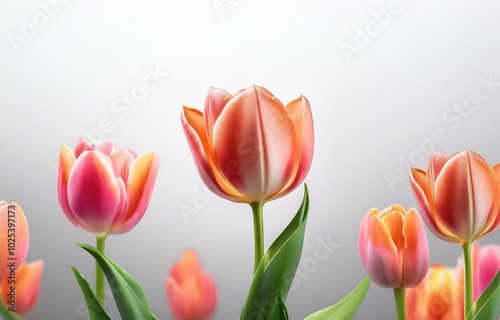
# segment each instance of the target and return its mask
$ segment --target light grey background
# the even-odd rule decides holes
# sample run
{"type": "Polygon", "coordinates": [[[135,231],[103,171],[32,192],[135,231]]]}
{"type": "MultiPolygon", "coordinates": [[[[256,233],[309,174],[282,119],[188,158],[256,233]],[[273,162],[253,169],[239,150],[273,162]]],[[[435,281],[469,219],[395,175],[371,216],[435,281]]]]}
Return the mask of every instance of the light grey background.
{"type": "MultiPolygon", "coordinates": [[[[107,254],[138,278],[147,293],[153,310],[160,319],[171,319],[164,291],[164,279],[185,248],[196,248],[204,268],[216,278],[220,299],[215,319],[237,319],[252,277],[253,253],[251,208],[221,199],[206,191],[195,167],[179,119],[183,104],[201,109],[210,86],[233,92],[253,84],[264,86],[285,103],[302,94],[309,99],[314,116],[316,140],[313,164],[305,181],[310,189],[311,206],[299,274],[287,302],[292,319],[299,319],[336,302],[352,290],[365,274],[357,249],[357,234],[361,218],[372,207],[383,208],[396,202],[407,208],[416,205],[407,178],[407,164],[425,168],[431,147],[451,153],[467,148],[477,151],[492,164],[500,162],[500,2],[490,1],[275,1],[211,0],[153,1],[19,1],[0,0],[0,198],[20,203],[29,220],[32,242],[27,260],[43,259],[46,264],[40,301],[28,319],[86,319],[84,301],[68,265],[74,265],[93,282],[94,264],[90,256],[75,246],[75,242],[95,243],[92,235],[75,228],[65,217],[57,202],[55,167],[62,142],[72,147],[80,135],[113,140],[140,153],[153,150],[162,156],[156,185],[147,213],[135,229],[126,234],[108,237],[107,254]],[[318,255],[321,240],[335,243],[333,253],[318,255]],[[135,94],[136,99],[128,106],[120,102],[125,96],[135,94]],[[147,77],[153,69],[160,72],[156,82],[147,77]],[[464,103],[475,111],[465,111],[464,103]]],[[[265,206],[266,247],[275,239],[299,207],[303,187],[265,206]]],[[[394,319],[392,290],[372,286],[355,319],[394,319]]],[[[458,245],[441,242],[429,234],[432,261],[454,266],[460,251],[458,245]]],[[[480,242],[500,242],[498,231],[480,242]]]]}

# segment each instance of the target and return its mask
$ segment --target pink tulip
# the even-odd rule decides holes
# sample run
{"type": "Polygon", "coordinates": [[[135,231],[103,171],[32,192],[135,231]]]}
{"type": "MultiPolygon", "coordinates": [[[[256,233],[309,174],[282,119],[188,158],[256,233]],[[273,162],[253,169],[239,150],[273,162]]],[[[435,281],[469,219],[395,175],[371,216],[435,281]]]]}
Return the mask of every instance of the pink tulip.
{"type": "Polygon", "coordinates": [[[171,310],[177,320],[205,320],[210,319],[216,310],[217,302],[217,290],[216,285],[213,279],[209,274],[202,271],[196,252],[192,250],[186,250],[183,255],[183,259],[174,265],[165,284],[166,288],[166,292],[171,310]]]}
{"type": "Polygon", "coordinates": [[[16,313],[24,316],[28,313],[35,307],[39,297],[42,274],[44,267],[44,263],[42,260],[38,260],[29,264],[25,263],[22,264],[17,271],[14,278],[4,278],[0,284],[0,293],[5,305],[16,313]]]}
{"type": "Polygon", "coordinates": [[[0,201],[0,279],[13,275],[23,262],[28,252],[29,244],[29,230],[27,221],[24,212],[18,203],[8,203],[4,201],[0,201]]]}
{"type": "Polygon", "coordinates": [[[107,141],[96,143],[90,143],[80,138],[77,142],[74,151],[63,144],[59,156],[58,195],[60,205],[67,218],[78,228],[97,234],[118,234],[127,232],[138,223],[146,211],[153,189],[159,164],[159,156],[151,152],[145,153],[138,157],[135,152],[126,150],[118,144],[107,141]]]}
{"type": "Polygon", "coordinates": [[[313,123],[310,107],[306,98],[302,96],[292,101],[285,106],[264,87],[253,86],[238,92],[233,96],[221,89],[211,88],[206,99],[204,113],[192,108],[184,107],[182,118],[183,127],[199,172],[206,185],[215,193],[224,198],[237,202],[249,203],[264,202],[278,198],[294,190],[304,179],[311,165],[313,152],[313,123]]]}
{"type": "MultiPolygon", "coordinates": [[[[500,269],[500,246],[496,245],[489,245],[482,247],[477,243],[474,243],[472,247],[472,268],[473,290],[473,302],[482,294],[496,274],[500,269]]],[[[463,256],[458,259],[457,271],[463,284],[464,270],[463,256]]],[[[461,290],[463,295],[463,287],[461,290]]],[[[463,301],[462,306],[463,308],[463,301]]]]}
{"type": "Polygon", "coordinates": [[[473,241],[492,232],[500,226],[500,181],[496,173],[500,171],[500,166],[491,167],[482,157],[473,151],[466,150],[451,156],[439,151],[434,151],[430,158],[427,172],[411,167],[410,180],[413,191],[424,221],[431,232],[439,238],[450,242],[465,243],[473,241]]]}
{"type": "Polygon", "coordinates": [[[406,212],[404,208],[398,205],[393,205],[380,212],[375,208],[371,209],[362,220],[359,232],[359,250],[364,267],[373,281],[380,286],[391,288],[407,288],[417,286],[425,276],[429,267],[429,253],[425,230],[416,210],[412,207],[406,212]]]}

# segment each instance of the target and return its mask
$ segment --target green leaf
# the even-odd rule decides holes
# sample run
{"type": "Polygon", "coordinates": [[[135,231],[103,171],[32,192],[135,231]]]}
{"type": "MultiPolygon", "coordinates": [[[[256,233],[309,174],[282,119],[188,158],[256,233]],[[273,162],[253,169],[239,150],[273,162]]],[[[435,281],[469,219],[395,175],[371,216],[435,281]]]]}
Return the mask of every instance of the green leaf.
{"type": "Polygon", "coordinates": [[[241,315],[241,319],[250,319],[259,318],[268,319],[279,293],[279,300],[286,301],[287,295],[293,280],[301,255],[309,205],[309,199],[307,187],[305,185],[304,197],[301,206],[294,217],[289,224],[273,243],[264,255],[257,268],[245,303],[241,315]]]}
{"type": "Polygon", "coordinates": [[[0,315],[2,315],[4,320],[21,320],[22,318],[20,316],[16,315],[16,313],[9,310],[2,299],[0,299],[0,315]]]}
{"type": "Polygon", "coordinates": [[[96,248],[85,244],[78,243],[76,244],[91,254],[96,260],[102,269],[110,286],[112,292],[120,314],[123,320],[133,320],[137,319],[146,320],[157,320],[157,318],[153,315],[144,292],[137,281],[126,271],[110,259],[98,252],[96,248]]]}
{"type": "Polygon", "coordinates": [[[281,295],[281,291],[278,291],[276,295],[275,294],[275,299],[268,319],[277,320],[289,320],[289,317],[287,309],[281,295]]]}
{"type": "Polygon", "coordinates": [[[73,272],[79,284],[86,301],[89,313],[90,319],[93,320],[112,320],[103,308],[97,299],[88,282],[74,266],[71,266],[73,272]]]}
{"type": "Polygon", "coordinates": [[[467,320],[499,319],[500,315],[500,269],[487,287],[472,306],[470,310],[467,315],[467,320]]]}
{"type": "Polygon", "coordinates": [[[371,281],[369,277],[367,276],[360,282],[356,288],[339,302],[336,304],[321,310],[305,318],[304,320],[325,320],[329,319],[344,320],[351,320],[364,298],[370,286],[371,281]]]}

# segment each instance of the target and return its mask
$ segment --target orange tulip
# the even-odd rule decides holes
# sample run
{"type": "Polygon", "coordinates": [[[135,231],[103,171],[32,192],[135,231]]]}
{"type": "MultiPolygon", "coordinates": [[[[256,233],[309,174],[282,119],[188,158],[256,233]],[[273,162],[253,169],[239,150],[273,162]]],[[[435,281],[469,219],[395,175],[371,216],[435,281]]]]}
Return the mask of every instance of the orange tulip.
{"type": "Polygon", "coordinates": [[[199,172],[206,185],[215,193],[224,198],[237,202],[249,203],[266,202],[280,197],[294,190],[304,179],[310,167],[313,153],[313,122],[309,104],[306,98],[302,96],[288,103],[286,107],[265,88],[254,86],[238,92],[233,96],[223,90],[214,88],[210,89],[205,104],[205,114],[193,108],[184,107],[182,114],[183,127],[199,172]]]}
{"type": "Polygon", "coordinates": [[[10,204],[4,201],[0,201],[0,279],[13,275],[23,262],[27,254],[29,246],[29,230],[27,221],[24,213],[20,205],[14,202],[10,204]]]}
{"type": "Polygon", "coordinates": [[[215,283],[212,277],[207,273],[203,272],[196,254],[194,250],[186,250],[183,255],[183,259],[174,265],[165,284],[166,288],[166,292],[171,310],[177,320],[203,320],[210,319],[214,313],[217,305],[217,291],[215,283]]]}
{"type": "Polygon", "coordinates": [[[78,228],[100,235],[125,233],[134,227],[144,215],[153,190],[159,164],[159,156],[152,152],[148,152],[138,157],[135,152],[126,150],[119,145],[108,141],[104,141],[94,144],[88,142],[80,138],[77,143],[74,151],[63,143],[59,156],[58,197],[61,208],[69,220],[78,228]]]}
{"type": "Polygon", "coordinates": [[[430,268],[426,276],[417,287],[406,289],[407,302],[406,300],[407,320],[449,320],[464,319],[460,316],[463,312],[463,294],[458,291],[461,283],[457,276],[457,273],[455,269],[448,268],[440,264],[436,264],[430,268]]]}
{"type": "Polygon", "coordinates": [[[420,169],[411,168],[410,176],[411,186],[425,223],[432,233],[441,239],[451,242],[464,243],[471,242],[497,229],[500,225],[500,181],[495,171],[500,172],[500,163],[492,168],[482,157],[473,151],[466,150],[451,156],[439,151],[434,151],[430,158],[427,172],[420,169]]]}
{"type": "Polygon", "coordinates": [[[6,305],[10,310],[23,316],[30,312],[35,306],[38,300],[40,290],[42,274],[44,267],[44,263],[42,260],[38,260],[29,264],[25,263],[22,264],[17,271],[14,278],[4,278],[0,284],[0,293],[3,300],[6,305]]]}
{"type": "Polygon", "coordinates": [[[376,208],[372,208],[362,220],[359,232],[359,250],[364,267],[374,282],[383,287],[394,288],[406,288],[416,286],[425,276],[429,267],[429,251],[424,228],[416,210],[412,207],[406,212],[404,208],[398,205],[393,205],[380,212],[376,208]]]}

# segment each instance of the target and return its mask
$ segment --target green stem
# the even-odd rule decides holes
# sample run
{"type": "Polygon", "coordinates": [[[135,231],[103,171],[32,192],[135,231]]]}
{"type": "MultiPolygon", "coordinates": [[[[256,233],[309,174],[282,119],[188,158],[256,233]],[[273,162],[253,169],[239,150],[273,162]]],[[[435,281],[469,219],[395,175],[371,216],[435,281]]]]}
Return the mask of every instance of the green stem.
{"type": "MultiPolygon", "coordinates": [[[[104,273],[99,265],[96,260],[96,297],[100,304],[104,307],[105,280],[105,278],[104,273]]],[[[105,255],[105,243],[107,235],[105,233],[104,235],[100,234],[100,235],[96,234],[96,247],[99,252],[103,255],[105,255]]]]}
{"type": "Polygon", "coordinates": [[[254,243],[255,253],[254,268],[254,272],[256,271],[259,264],[264,254],[264,244],[263,221],[263,208],[264,202],[255,202],[250,204],[252,209],[253,214],[254,228],[254,243]]]}
{"type": "Polygon", "coordinates": [[[464,259],[464,319],[472,306],[472,265],[471,260],[472,262],[471,250],[472,242],[467,242],[462,244],[464,259]]]}
{"type": "Polygon", "coordinates": [[[394,288],[394,294],[396,307],[397,315],[397,319],[400,320],[406,320],[406,294],[404,286],[403,288],[394,288]]]}

